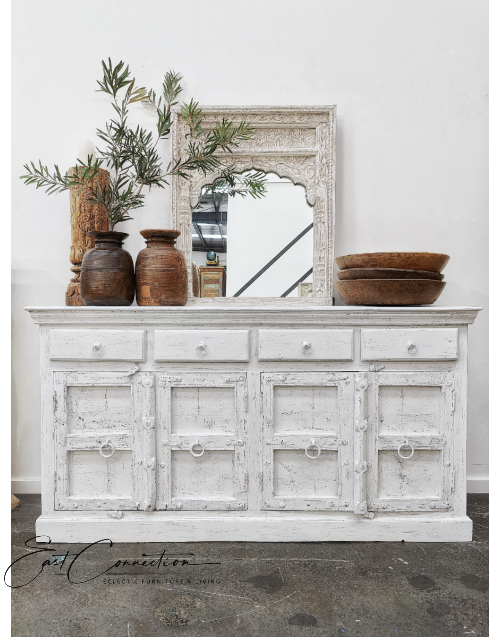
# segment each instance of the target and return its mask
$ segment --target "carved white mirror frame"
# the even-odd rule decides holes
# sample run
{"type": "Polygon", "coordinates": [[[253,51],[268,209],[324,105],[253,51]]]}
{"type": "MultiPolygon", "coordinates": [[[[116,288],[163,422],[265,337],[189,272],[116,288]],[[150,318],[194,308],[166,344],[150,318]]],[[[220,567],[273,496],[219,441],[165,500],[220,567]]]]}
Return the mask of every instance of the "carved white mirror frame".
{"type": "MultiPolygon", "coordinates": [[[[300,297],[284,298],[253,298],[247,297],[199,298],[193,297],[191,276],[192,272],[192,210],[199,201],[202,188],[215,180],[220,173],[212,173],[206,176],[196,174],[186,180],[175,176],[172,181],[172,226],[181,232],[176,245],[184,254],[188,268],[189,284],[189,295],[188,304],[199,304],[219,302],[230,302],[242,304],[293,304],[332,305],[333,292],[335,194],[335,162],[336,106],[286,107],[202,107],[204,115],[202,125],[207,128],[224,117],[235,122],[243,120],[250,123],[255,130],[253,138],[247,142],[243,142],[233,153],[221,152],[219,156],[224,166],[233,165],[237,173],[255,168],[274,173],[304,187],[307,201],[313,208],[314,233],[313,268],[313,296],[309,298],[300,297]]],[[[178,111],[174,114],[172,151],[173,159],[177,159],[185,143],[186,127],[178,111]]]]}

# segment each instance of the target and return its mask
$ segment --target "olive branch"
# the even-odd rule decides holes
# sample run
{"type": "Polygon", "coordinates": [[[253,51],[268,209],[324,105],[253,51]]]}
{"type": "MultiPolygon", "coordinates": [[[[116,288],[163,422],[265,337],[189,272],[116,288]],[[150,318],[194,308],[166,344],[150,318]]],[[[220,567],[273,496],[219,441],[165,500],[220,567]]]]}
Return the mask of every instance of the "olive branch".
{"type": "MultiPolygon", "coordinates": [[[[160,98],[153,90],[135,86],[135,78],[131,78],[129,68],[121,60],[115,67],[108,57],[108,65],[102,60],[103,78],[97,90],[111,96],[115,116],[101,129],[97,129],[97,135],[103,143],[96,151],[96,157],[78,158],[74,170],[63,175],[56,164],[52,173],[39,159],[38,165],[33,162],[24,165],[26,173],[20,177],[27,185],[32,184],[50,194],[63,192],[73,186],[84,188],[87,201],[104,206],[107,214],[111,231],[120,222],[132,219],[130,212],[145,206],[144,188],[163,187],[168,184],[167,177],[175,175],[187,180],[192,170],[207,174],[218,170],[222,164],[216,153],[222,151],[231,152],[241,142],[252,138],[254,131],[249,124],[243,121],[235,124],[224,118],[212,128],[207,129],[202,126],[203,111],[193,99],[181,105],[180,116],[187,125],[186,146],[179,159],[163,167],[157,148],[160,141],[169,138],[173,121],[173,109],[178,104],[177,99],[182,90],[181,84],[182,76],[170,70],[165,74],[160,98]],[[155,109],[157,118],[156,135],[140,126],[133,128],[128,125],[129,105],[139,102],[155,109]],[[109,184],[102,186],[91,183],[103,166],[110,171],[109,184]]],[[[265,194],[264,174],[257,170],[249,180],[231,174],[231,169],[226,168],[212,187],[225,188],[230,195],[261,197],[265,194]]]]}

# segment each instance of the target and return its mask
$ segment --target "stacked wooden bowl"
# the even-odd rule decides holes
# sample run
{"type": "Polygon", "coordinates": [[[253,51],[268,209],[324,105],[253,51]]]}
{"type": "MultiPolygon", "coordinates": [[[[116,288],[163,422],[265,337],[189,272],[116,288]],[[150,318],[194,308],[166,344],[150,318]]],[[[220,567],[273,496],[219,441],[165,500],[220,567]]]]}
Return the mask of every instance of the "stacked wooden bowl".
{"type": "Polygon", "coordinates": [[[446,284],[443,280],[444,276],[441,272],[448,262],[450,257],[444,254],[421,252],[381,252],[346,255],[335,259],[340,269],[337,275],[339,280],[335,284],[342,299],[347,305],[387,305],[398,306],[431,304],[436,301],[446,284]]]}

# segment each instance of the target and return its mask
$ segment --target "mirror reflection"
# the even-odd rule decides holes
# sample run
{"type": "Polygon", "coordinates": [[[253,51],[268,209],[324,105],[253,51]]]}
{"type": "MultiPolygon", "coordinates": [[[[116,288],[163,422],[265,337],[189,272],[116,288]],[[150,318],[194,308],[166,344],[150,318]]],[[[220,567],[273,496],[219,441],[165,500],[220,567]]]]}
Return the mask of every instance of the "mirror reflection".
{"type": "Polygon", "coordinates": [[[221,180],[203,189],[199,204],[192,212],[192,238],[193,292],[196,297],[285,297],[312,296],[313,266],[313,208],[307,203],[304,188],[274,174],[249,171],[236,177],[236,183],[230,184],[221,180]]]}

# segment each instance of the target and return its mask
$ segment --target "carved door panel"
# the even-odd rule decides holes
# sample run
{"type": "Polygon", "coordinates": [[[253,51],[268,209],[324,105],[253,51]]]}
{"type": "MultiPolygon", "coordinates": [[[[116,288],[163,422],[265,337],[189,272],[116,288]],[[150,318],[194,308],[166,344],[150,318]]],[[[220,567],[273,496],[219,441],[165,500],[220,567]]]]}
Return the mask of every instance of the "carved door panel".
{"type": "Polygon", "coordinates": [[[154,403],[154,377],[149,374],[126,375],[122,373],[100,372],[54,372],[54,423],[56,456],[55,479],[55,510],[152,510],[156,489],[155,478],[154,403]]]}
{"type": "Polygon", "coordinates": [[[263,493],[262,506],[263,510],[294,510],[321,511],[352,510],[352,466],[353,388],[354,374],[323,372],[295,372],[291,373],[265,373],[261,375],[263,431],[262,473],[263,479],[263,493]]]}
{"type": "Polygon", "coordinates": [[[157,509],[208,510],[245,510],[247,506],[247,436],[246,432],[247,406],[247,379],[245,373],[221,373],[183,372],[160,375],[158,408],[159,436],[159,486],[157,504],[157,509]]]}
{"type": "Polygon", "coordinates": [[[455,394],[453,375],[445,372],[418,372],[392,373],[369,373],[369,387],[368,468],[369,509],[373,511],[420,511],[449,510],[451,506],[450,499],[454,490],[453,457],[453,425],[455,394]]]}

